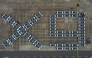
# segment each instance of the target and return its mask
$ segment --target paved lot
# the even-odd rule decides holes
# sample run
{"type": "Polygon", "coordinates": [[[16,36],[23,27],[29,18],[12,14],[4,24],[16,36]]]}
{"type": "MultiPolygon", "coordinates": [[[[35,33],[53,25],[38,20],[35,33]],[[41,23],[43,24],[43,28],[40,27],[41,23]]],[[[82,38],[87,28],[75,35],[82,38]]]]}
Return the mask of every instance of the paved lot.
{"type": "MultiPolygon", "coordinates": [[[[51,43],[62,43],[60,42],[64,43],[69,42],[74,43],[77,41],[72,39],[74,38],[67,39],[69,38],[60,39],[62,38],[53,38],[55,37],[50,38],[49,35],[49,15],[53,14],[57,11],[73,11],[71,10],[75,11],[76,9],[76,0],[69,1],[61,0],[63,1],[59,0],[60,1],[52,0],[43,0],[45,1],[39,0],[25,0],[27,1],[22,0],[18,1],[19,0],[14,1],[16,0],[12,0],[6,1],[0,0],[0,6],[1,4],[0,8],[1,12],[0,13],[0,18],[1,20],[0,27],[2,27],[1,31],[0,30],[1,34],[0,32],[1,37],[0,40],[1,38],[0,45],[0,49],[6,51],[13,50],[17,51],[15,50],[25,50],[21,48],[24,48],[25,46],[29,49],[24,49],[27,50],[39,50],[35,48],[37,47],[35,47],[30,43],[23,37],[22,36],[17,39],[13,44],[6,49],[4,49],[2,45],[1,45],[3,41],[4,41],[15,32],[16,32],[16,30],[6,22],[4,20],[1,16],[5,13],[5,12],[9,14],[12,18],[20,23],[20,25],[24,25],[25,21],[26,22],[38,12],[40,11],[43,15],[43,18],[41,19],[35,24],[30,28],[28,32],[33,36],[39,41],[42,43],[43,47],[41,50],[49,50],[50,47],[47,46],[51,43]],[[73,7],[73,9],[70,8],[73,7]],[[70,5],[65,5],[68,4],[70,5]],[[1,26],[5,26],[3,27],[1,26]],[[3,31],[5,32],[2,32],[3,31]]],[[[67,29],[67,25],[65,28],[67,29]]],[[[51,49],[54,50],[56,49],[51,49]]]]}
{"type": "Polygon", "coordinates": [[[62,31],[70,30],[68,31],[73,30],[77,30],[77,18],[57,18],[56,23],[56,27],[58,31],[61,30],[59,31],[64,30],[62,31]]]}
{"type": "MultiPolygon", "coordinates": [[[[6,12],[6,13],[10,14],[10,15],[14,20],[19,21],[20,25],[24,25],[25,21],[26,22],[32,17],[39,11],[43,14],[44,17],[35,24],[31,27],[33,28],[30,28],[28,32],[31,34],[39,41],[43,44],[43,48],[41,50],[47,51],[48,50],[55,50],[55,48],[52,48],[48,46],[48,44],[53,43],[62,43],[60,42],[65,43],[75,43],[76,41],[76,37],[75,39],[73,38],[53,38],[55,37],[50,38],[49,35],[49,26],[48,21],[49,23],[48,16],[51,14],[53,14],[57,11],[76,11],[76,4],[77,4],[76,0],[57,0],[59,1],[53,0],[43,0],[45,1],[41,0],[19,0],[21,1],[17,0],[5,0],[7,1],[0,0],[0,27],[3,27],[0,30],[0,50],[7,51],[14,50],[12,51],[23,50],[21,51],[26,50],[38,50],[23,37],[22,36],[17,39],[11,46],[8,47],[10,48],[5,49],[3,48],[2,43],[4,41],[15,32],[16,32],[16,30],[6,22],[3,20],[1,16],[6,12]],[[28,49],[21,49],[25,47],[28,49]]],[[[80,7],[79,8],[79,12],[83,11],[84,13],[85,11],[86,17],[86,38],[92,38],[92,26],[91,28],[92,22],[92,13],[91,15],[92,10],[91,6],[92,4],[91,0],[79,0],[80,7]]],[[[92,50],[92,43],[91,45],[87,45],[84,47],[79,47],[79,49],[84,50],[92,50]]],[[[76,24],[74,25],[71,24],[71,22],[69,25],[73,25],[72,26],[70,26],[71,27],[69,30],[73,28],[75,28],[73,29],[77,28],[73,26],[77,25],[76,24]]],[[[66,31],[68,28],[68,26],[66,25],[68,25],[67,23],[64,28],[66,31]]]]}

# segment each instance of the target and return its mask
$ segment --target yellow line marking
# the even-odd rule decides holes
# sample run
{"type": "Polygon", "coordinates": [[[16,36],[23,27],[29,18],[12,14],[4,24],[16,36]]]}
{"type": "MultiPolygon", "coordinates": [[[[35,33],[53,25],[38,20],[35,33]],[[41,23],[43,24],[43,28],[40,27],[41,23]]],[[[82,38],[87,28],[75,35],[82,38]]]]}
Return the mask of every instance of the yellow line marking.
{"type": "Polygon", "coordinates": [[[77,58],[79,58],[78,55],[78,48],[77,51],[77,58]]]}
{"type": "Polygon", "coordinates": [[[79,0],[76,0],[77,3],[79,3],[79,0]]]}
{"type": "MultiPolygon", "coordinates": [[[[79,3],[79,0],[76,0],[76,3],[79,3]]],[[[78,58],[78,48],[77,50],[77,58],[78,58]]],[[[77,6],[77,11],[79,11],[79,8],[77,6]]]]}
{"type": "MultiPolygon", "coordinates": [[[[77,5],[79,2],[79,0],[76,0],[77,5]]],[[[77,7],[76,10],[79,11],[79,7],[77,7]]]]}
{"type": "Polygon", "coordinates": [[[78,0],[75,1],[78,2],[78,0]]]}

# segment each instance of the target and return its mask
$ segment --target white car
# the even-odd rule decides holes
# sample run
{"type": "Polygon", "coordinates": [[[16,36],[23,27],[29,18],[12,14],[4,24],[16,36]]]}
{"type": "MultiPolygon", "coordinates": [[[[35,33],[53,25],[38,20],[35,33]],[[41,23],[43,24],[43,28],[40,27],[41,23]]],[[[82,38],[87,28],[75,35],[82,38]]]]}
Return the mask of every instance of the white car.
{"type": "Polygon", "coordinates": [[[9,44],[10,46],[11,42],[8,38],[8,40],[6,40],[9,44]]]}
{"type": "Polygon", "coordinates": [[[56,46],[56,44],[50,44],[49,46],[51,47],[52,46],[56,46]]]}
{"type": "Polygon", "coordinates": [[[64,14],[64,11],[57,11],[56,14],[64,14]]]}
{"type": "Polygon", "coordinates": [[[30,35],[27,39],[29,39],[27,40],[31,39],[32,36],[30,35]]]}
{"type": "Polygon", "coordinates": [[[62,47],[56,47],[56,50],[64,50],[64,48],[62,47]]]}

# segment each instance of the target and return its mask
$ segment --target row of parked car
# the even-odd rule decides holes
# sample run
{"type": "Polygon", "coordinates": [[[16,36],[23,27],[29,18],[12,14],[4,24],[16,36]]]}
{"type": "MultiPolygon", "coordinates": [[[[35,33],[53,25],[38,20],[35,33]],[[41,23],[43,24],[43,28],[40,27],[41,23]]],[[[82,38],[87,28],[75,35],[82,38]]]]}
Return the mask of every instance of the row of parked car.
{"type": "Polygon", "coordinates": [[[50,37],[56,37],[55,30],[56,32],[56,15],[52,14],[54,15],[50,15],[49,20],[50,21],[49,25],[50,29],[49,28],[50,32],[50,37]]]}
{"type": "Polygon", "coordinates": [[[59,17],[57,18],[62,17],[78,17],[78,12],[74,11],[57,11],[56,13],[56,17],[59,17]]]}
{"type": "Polygon", "coordinates": [[[85,46],[86,43],[85,38],[85,18],[82,16],[85,14],[82,13],[79,15],[83,17],[79,17],[78,20],[78,31],[80,31],[80,33],[78,37],[78,42],[79,46],[85,46]]]}
{"type": "Polygon", "coordinates": [[[28,29],[40,19],[44,16],[39,12],[27,22],[25,23],[23,27],[25,28],[26,31],[28,29]]]}
{"type": "Polygon", "coordinates": [[[51,44],[48,46],[52,47],[50,46],[56,47],[57,50],[74,50],[78,49],[78,44],[74,44],[76,43],[72,44],[70,43],[62,44],[58,43],[60,44],[51,44]]]}
{"type": "Polygon", "coordinates": [[[37,38],[35,38],[27,32],[23,35],[29,42],[30,42],[38,48],[40,49],[42,46],[42,44],[35,39],[37,38]]]}
{"type": "Polygon", "coordinates": [[[5,48],[12,44],[16,39],[17,41],[17,38],[21,35],[17,32],[16,32],[6,40],[3,42],[3,45],[5,48]]]}
{"type": "Polygon", "coordinates": [[[16,29],[17,29],[21,26],[13,19],[12,19],[6,12],[2,17],[10,24],[16,29]]]}
{"type": "Polygon", "coordinates": [[[56,47],[56,50],[77,50],[79,48],[77,47],[56,47]]]}

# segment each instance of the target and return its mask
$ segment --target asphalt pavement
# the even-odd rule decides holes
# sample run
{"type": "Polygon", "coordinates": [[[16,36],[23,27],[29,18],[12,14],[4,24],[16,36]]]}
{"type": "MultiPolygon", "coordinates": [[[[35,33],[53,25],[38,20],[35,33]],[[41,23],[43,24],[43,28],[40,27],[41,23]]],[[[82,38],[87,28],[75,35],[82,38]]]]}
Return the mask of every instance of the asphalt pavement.
{"type": "MultiPolygon", "coordinates": [[[[22,55],[24,58],[28,58],[26,57],[29,56],[32,58],[35,56],[35,57],[40,58],[42,56],[44,58],[46,58],[48,55],[50,58],[54,57],[59,58],[59,57],[66,58],[67,57],[68,58],[72,58],[73,57],[77,58],[77,51],[0,51],[0,58],[7,56],[5,57],[10,56],[13,58],[16,56],[19,58],[21,58],[22,55]]],[[[89,58],[92,56],[92,51],[79,51],[78,53],[78,57],[79,56],[82,58],[86,58],[84,57],[89,58]]]]}

